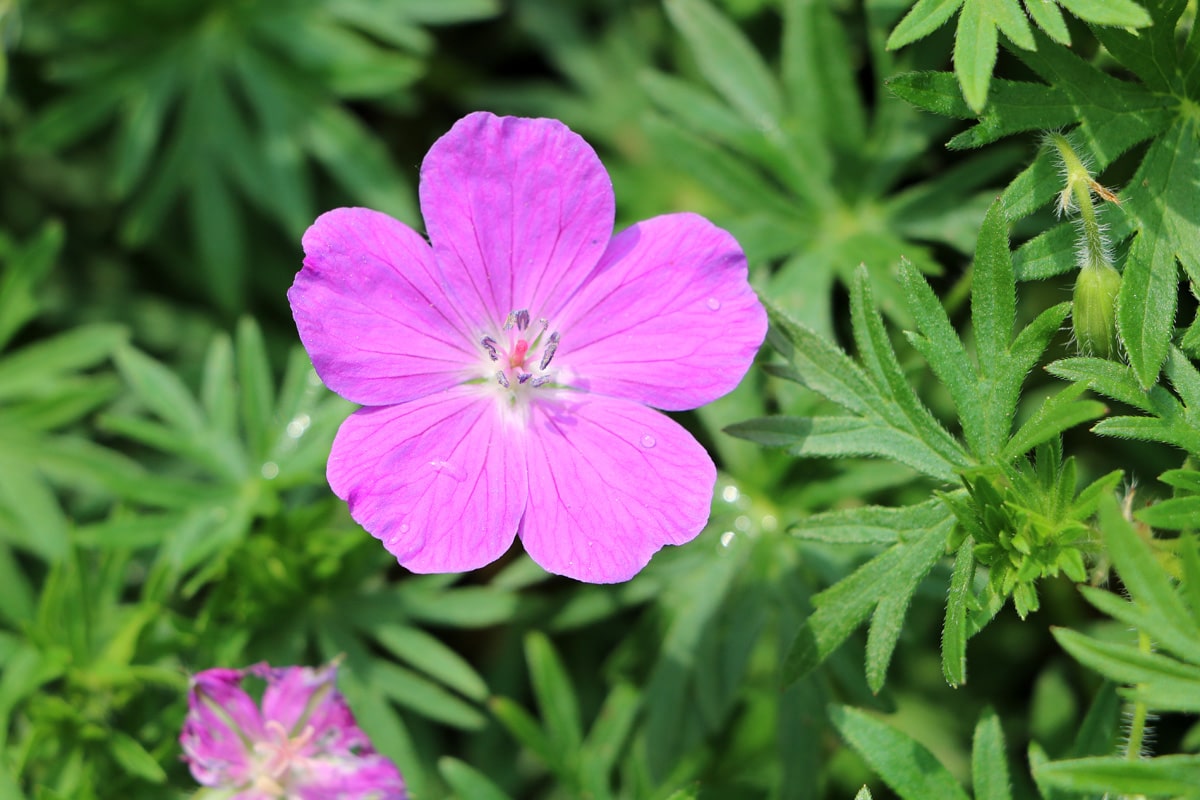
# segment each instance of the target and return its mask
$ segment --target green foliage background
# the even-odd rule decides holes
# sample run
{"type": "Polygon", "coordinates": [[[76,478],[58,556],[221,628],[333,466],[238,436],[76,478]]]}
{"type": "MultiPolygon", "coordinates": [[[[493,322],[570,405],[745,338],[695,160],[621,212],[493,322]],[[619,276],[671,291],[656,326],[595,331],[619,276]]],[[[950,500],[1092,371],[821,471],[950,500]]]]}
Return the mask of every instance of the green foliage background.
{"type": "Polygon", "coordinates": [[[216,666],[315,664],[342,655],[341,687],[377,748],[398,761],[415,798],[871,798],[1200,797],[1200,471],[1200,326],[1194,322],[1200,270],[1200,47],[1195,4],[1179,0],[510,0],[0,0],[0,799],[183,798],[195,791],[177,747],[189,673],[216,666]],[[329,492],[323,472],[333,434],[352,407],[323,388],[298,344],[284,295],[300,262],[299,236],[322,209],[369,205],[419,227],[414,184],[422,154],[459,116],[477,109],[560,118],[596,146],[616,185],[619,226],[670,210],[700,211],[739,237],[773,321],[767,347],[738,391],[680,419],[707,445],[721,468],[710,525],[692,545],[662,551],[642,574],[622,586],[588,586],[545,575],[518,550],[474,575],[414,576],[402,571],[329,492]],[[1112,290],[1072,290],[1078,271],[1103,267],[1121,272],[1112,290]]]}

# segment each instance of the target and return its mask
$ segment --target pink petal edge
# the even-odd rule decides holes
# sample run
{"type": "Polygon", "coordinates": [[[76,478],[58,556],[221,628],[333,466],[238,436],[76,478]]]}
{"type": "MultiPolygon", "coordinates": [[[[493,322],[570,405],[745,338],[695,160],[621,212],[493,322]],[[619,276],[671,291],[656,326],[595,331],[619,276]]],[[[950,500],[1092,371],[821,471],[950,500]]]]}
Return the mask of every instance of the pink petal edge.
{"type": "Polygon", "coordinates": [[[383,544],[409,570],[419,573],[469,571],[497,560],[512,543],[527,500],[526,473],[522,458],[523,445],[495,396],[474,385],[464,385],[396,406],[359,409],[344,422],[335,438],[326,473],[334,493],[348,502],[352,517],[383,544]]]}
{"type": "Polygon", "coordinates": [[[596,153],[586,141],[557,120],[498,117],[485,111],[466,115],[432,146],[421,167],[420,204],[432,245],[449,290],[477,325],[500,324],[512,310],[527,309],[535,319],[553,316],[558,306],[580,285],[602,255],[612,234],[616,206],[611,182],[596,153]]]}
{"type": "Polygon", "coordinates": [[[557,356],[573,376],[572,385],[590,392],[629,399],[665,410],[686,410],[711,402],[735,388],[749,368],[764,339],[768,323],[765,310],[748,282],[745,256],[733,236],[696,214],[682,213],[656,217],[634,225],[615,237],[595,270],[564,311],[559,329],[562,339],[557,356]]]}
{"type": "Polygon", "coordinates": [[[708,519],[717,470],[707,452],[686,430],[665,415],[633,402],[582,393],[563,391],[533,407],[527,460],[529,472],[529,506],[522,521],[520,534],[525,548],[534,561],[550,572],[593,583],[612,583],[631,579],[663,545],[687,543],[701,531],[708,519]]]}
{"type": "Polygon", "coordinates": [[[432,251],[422,237],[402,223],[382,213],[361,208],[339,208],[321,215],[304,234],[305,261],[288,293],[299,334],[319,376],[330,389],[349,400],[366,405],[383,405],[411,400],[464,381],[465,369],[477,360],[476,345],[470,341],[459,311],[445,292],[432,251]]]}

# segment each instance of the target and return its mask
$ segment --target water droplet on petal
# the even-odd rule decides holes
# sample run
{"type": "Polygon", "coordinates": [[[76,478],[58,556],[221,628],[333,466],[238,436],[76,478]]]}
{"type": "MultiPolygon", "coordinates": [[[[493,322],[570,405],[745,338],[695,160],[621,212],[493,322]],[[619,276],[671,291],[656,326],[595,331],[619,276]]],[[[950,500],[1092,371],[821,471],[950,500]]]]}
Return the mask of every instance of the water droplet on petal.
{"type": "Polygon", "coordinates": [[[409,530],[409,525],[406,523],[402,523],[397,530],[401,534],[406,534],[409,530]]]}
{"type": "Polygon", "coordinates": [[[721,304],[720,300],[714,297],[707,298],[706,304],[709,309],[713,311],[717,311],[721,308],[721,304]]]}
{"type": "Polygon", "coordinates": [[[652,435],[646,434],[641,437],[640,441],[641,445],[645,448],[653,448],[656,444],[656,440],[652,435]]]}

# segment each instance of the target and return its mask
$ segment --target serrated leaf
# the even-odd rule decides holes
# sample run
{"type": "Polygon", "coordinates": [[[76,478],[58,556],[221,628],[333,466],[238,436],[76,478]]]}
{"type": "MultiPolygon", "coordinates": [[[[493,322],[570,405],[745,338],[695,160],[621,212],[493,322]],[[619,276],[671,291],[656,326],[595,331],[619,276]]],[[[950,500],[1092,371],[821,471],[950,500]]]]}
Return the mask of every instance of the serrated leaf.
{"type": "Polygon", "coordinates": [[[1070,34],[1057,3],[1043,0],[1025,0],[1024,5],[1029,15],[1040,28],[1052,39],[1061,44],[1069,46],[1071,42],[1070,34]]]}
{"type": "Polygon", "coordinates": [[[1095,757],[1053,762],[1041,765],[1034,771],[1038,781],[1075,792],[1114,792],[1138,795],[1173,796],[1188,798],[1200,797],[1200,755],[1168,755],[1146,760],[1131,760],[1118,756],[1095,757]]]}
{"type": "Polygon", "coordinates": [[[1148,705],[1152,711],[1200,712],[1200,666],[1186,664],[1161,654],[1141,651],[1131,646],[1099,641],[1068,629],[1056,628],[1051,631],[1057,640],[1076,660],[1111,680],[1128,685],[1137,684],[1138,695],[1144,699],[1150,698],[1148,705]]]}
{"type": "Polygon", "coordinates": [[[831,720],[841,736],[903,800],[969,800],[967,795],[950,773],[926,748],[905,734],[857,709],[844,706],[834,706],[830,711],[831,720]]]}
{"type": "Polygon", "coordinates": [[[988,707],[982,713],[974,733],[972,752],[972,777],[975,800],[1011,800],[1012,794],[1010,789],[1005,740],[1000,721],[994,710],[988,707]]]}
{"type": "Polygon", "coordinates": [[[964,0],[957,28],[954,49],[954,67],[964,98],[969,106],[977,112],[981,111],[987,102],[988,92],[992,71],[996,61],[998,41],[995,24],[988,13],[985,0],[964,0]]]}
{"type": "Polygon", "coordinates": [[[959,547],[955,559],[946,607],[941,647],[943,674],[948,684],[954,687],[962,686],[967,679],[966,645],[968,636],[967,619],[971,589],[975,571],[974,540],[968,535],[959,547]]]}
{"type": "Polygon", "coordinates": [[[946,22],[962,5],[963,0],[919,0],[890,33],[886,46],[890,50],[897,49],[927,36],[946,22]]]}
{"type": "MultiPolygon", "coordinates": [[[[861,624],[884,597],[901,586],[915,586],[942,553],[953,524],[953,516],[947,507],[943,519],[918,532],[914,531],[910,540],[899,543],[860,567],[850,575],[812,598],[816,609],[801,627],[790,648],[783,667],[783,680],[787,685],[805,676],[823,662],[861,624]]],[[[880,655],[886,654],[881,642],[880,655]]]]}
{"type": "Polygon", "coordinates": [[[1150,15],[1139,5],[1131,0],[1055,0],[1079,18],[1097,25],[1138,28],[1151,25],[1152,21],[1150,15]]]}

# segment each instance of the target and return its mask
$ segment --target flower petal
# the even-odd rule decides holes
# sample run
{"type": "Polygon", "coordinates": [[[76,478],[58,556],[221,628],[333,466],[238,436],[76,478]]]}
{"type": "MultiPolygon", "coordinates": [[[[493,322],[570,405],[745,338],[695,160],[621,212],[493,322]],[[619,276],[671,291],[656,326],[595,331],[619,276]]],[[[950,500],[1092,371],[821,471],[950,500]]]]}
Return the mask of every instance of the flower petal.
{"type": "Polygon", "coordinates": [[[633,402],[563,390],[533,404],[527,452],[530,500],[521,527],[521,538],[529,555],[546,570],[591,583],[621,582],[634,576],[664,544],[683,544],[696,536],[708,520],[716,470],[706,451],[689,433],[667,416],[633,402]]]}
{"type": "Polygon", "coordinates": [[[344,422],[333,442],[327,473],[333,492],[348,501],[352,517],[383,543],[404,567],[419,573],[464,571],[479,568],[499,558],[512,543],[526,500],[526,477],[518,432],[499,400],[478,385],[465,385],[396,406],[359,409],[344,422]]]}
{"type": "Polygon", "coordinates": [[[745,256],[733,236],[697,215],[684,213],[656,217],[634,225],[615,237],[591,277],[562,313],[557,325],[562,340],[556,358],[571,385],[596,393],[626,398],[667,410],[686,410],[708,403],[737,387],[766,336],[766,312],[748,282],[745,256]]]}
{"type": "Polygon", "coordinates": [[[477,363],[482,353],[465,332],[468,328],[442,286],[432,251],[422,237],[404,224],[384,214],[361,208],[340,208],[323,214],[304,234],[305,262],[288,294],[300,337],[319,376],[331,390],[354,402],[366,405],[386,405],[422,396],[461,382],[469,367],[477,363]]]}
{"type": "Polygon", "coordinates": [[[214,667],[192,676],[188,700],[189,709],[181,736],[181,745],[193,776],[201,785],[214,786],[241,780],[251,769],[248,747],[264,735],[261,715],[255,702],[240,686],[247,671],[214,667]]]}
{"type": "Polygon", "coordinates": [[[420,186],[421,207],[434,251],[452,292],[478,325],[501,323],[512,310],[528,309],[533,318],[550,317],[597,263],[612,234],[615,204],[610,179],[591,146],[557,120],[498,117],[484,111],[466,116],[434,144],[422,164],[420,186]]]}

